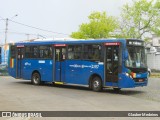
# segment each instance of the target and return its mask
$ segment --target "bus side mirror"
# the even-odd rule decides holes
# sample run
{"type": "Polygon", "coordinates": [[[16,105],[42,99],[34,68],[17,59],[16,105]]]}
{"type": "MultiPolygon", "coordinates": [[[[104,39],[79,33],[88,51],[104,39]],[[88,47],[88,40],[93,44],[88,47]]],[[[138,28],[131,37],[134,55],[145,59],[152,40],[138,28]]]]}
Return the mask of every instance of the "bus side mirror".
{"type": "Polygon", "coordinates": [[[125,60],[128,59],[128,51],[126,49],[124,53],[124,58],[125,60]]]}

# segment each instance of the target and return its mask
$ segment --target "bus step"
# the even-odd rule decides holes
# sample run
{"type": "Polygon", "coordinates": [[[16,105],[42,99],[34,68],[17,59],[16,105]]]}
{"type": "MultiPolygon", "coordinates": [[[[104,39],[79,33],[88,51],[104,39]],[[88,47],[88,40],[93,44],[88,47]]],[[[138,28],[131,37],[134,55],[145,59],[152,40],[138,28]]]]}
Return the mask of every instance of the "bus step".
{"type": "Polygon", "coordinates": [[[53,82],[56,84],[60,84],[61,85],[65,83],[63,82],[53,82]]]}

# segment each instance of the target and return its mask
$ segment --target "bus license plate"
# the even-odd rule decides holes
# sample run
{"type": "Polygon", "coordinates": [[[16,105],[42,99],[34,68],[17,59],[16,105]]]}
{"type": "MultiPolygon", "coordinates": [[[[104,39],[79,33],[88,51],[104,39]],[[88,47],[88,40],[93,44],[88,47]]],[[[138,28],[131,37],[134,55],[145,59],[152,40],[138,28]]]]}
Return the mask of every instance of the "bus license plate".
{"type": "Polygon", "coordinates": [[[143,79],[139,79],[139,82],[143,82],[143,79]]]}

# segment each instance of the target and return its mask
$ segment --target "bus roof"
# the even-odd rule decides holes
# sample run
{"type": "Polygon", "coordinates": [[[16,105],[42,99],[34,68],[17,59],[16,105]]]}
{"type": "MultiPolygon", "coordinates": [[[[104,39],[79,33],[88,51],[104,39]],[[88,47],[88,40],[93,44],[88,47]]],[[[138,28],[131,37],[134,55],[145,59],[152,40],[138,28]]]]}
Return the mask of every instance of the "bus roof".
{"type": "Polygon", "coordinates": [[[47,40],[43,41],[44,40],[37,41],[39,40],[33,41],[26,41],[14,43],[17,45],[33,45],[38,44],[36,45],[41,44],[73,44],[88,43],[97,43],[112,42],[124,42],[127,40],[125,39],[103,39],[89,40],[81,40],[77,39],[73,40],[74,39],[70,40],[49,40],[45,41],[47,40]]]}

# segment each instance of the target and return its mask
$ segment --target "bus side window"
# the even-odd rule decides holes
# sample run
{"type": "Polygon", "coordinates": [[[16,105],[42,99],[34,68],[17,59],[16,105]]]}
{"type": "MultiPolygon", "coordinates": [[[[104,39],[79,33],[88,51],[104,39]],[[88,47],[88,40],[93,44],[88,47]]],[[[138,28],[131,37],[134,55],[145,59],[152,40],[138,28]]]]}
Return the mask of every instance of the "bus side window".
{"type": "Polygon", "coordinates": [[[73,59],[74,58],[74,54],[72,49],[74,48],[69,47],[68,50],[68,59],[73,59]]]}
{"type": "Polygon", "coordinates": [[[82,46],[80,45],[70,45],[68,48],[68,59],[81,59],[82,50],[82,46]]]}
{"type": "Polygon", "coordinates": [[[32,55],[33,58],[37,58],[38,56],[38,46],[33,46],[32,49],[33,52],[32,55]]]}
{"type": "Polygon", "coordinates": [[[84,54],[83,58],[86,60],[91,60],[98,61],[96,60],[100,61],[101,51],[101,46],[97,44],[93,45],[84,45],[84,49],[83,54],[84,52],[83,56],[84,54]]]}
{"type": "Polygon", "coordinates": [[[51,59],[52,57],[52,47],[50,46],[39,46],[39,57],[45,59],[51,59]]]}
{"type": "Polygon", "coordinates": [[[31,58],[31,51],[30,46],[26,46],[25,49],[25,58],[31,58]]]}

